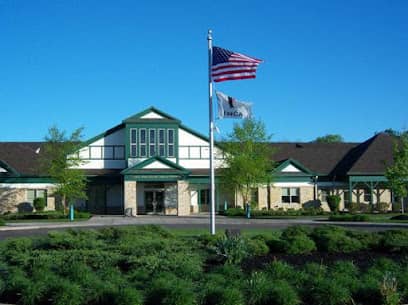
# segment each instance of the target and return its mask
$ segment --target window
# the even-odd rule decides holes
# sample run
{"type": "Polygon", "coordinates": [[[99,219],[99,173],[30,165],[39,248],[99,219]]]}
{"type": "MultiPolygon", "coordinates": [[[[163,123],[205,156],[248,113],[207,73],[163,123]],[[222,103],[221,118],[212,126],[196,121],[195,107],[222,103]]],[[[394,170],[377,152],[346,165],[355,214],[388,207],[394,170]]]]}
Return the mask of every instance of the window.
{"type": "Polygon", "coordinates": [[[139,147],[140,151],[139,156],[142,157],[146,157],[147,155],[147,140],[146,129],[140,129],[139,132],[139,147]]]}
{"type": "Polygon", "coordinates": [[[151,157],[156,155],[156,130],[154,129],[149,129],[149,156],[151,157]]]}
{"type": "Polygon", "coordinates": [[[175,141],[174,136],[175,138],[174,129],[168,129],[167,132],[168,138],[167,136],[168,152],[168,157],[173,157],[175,156],[175,152],[174,145],[175,141]]]}
{"type": "Polygon", "coordinates": [[[165,130],[163,129],[159,129],[158,132],[158,148],[159,156],[164,157],[165,157],[165,130]]]}
{"type": "Polygon", "coordinates": [[[300,189],[298,188],[282,188],[282,195],[281,199],[282,203],[300,203],[300,189]]]}
{"type": "Polygon", "coordinates": [[[363,192],[363,201],[366,202],[371,202],[371,193],[370,189],[366,188],[368,189],[364,189],[363,192]]]}
{"type": "Polygon", "coordinates": [[[130,130],[130,156],[132,157],[136,157],[137,155],[137,129],[133,128],[131,129],[130,130]]]}
{"type": "MultiPolygon", "coordinates": [[[[43,198],[47,199],[47,191],[44,189],[28,189],[26,192],[26,201],[32,204],[33,204],[34,200],[34,199],[39,198],[43,198]]],[[[47,205],[47,201],[46,199],[46,203],[47,205]]]]}

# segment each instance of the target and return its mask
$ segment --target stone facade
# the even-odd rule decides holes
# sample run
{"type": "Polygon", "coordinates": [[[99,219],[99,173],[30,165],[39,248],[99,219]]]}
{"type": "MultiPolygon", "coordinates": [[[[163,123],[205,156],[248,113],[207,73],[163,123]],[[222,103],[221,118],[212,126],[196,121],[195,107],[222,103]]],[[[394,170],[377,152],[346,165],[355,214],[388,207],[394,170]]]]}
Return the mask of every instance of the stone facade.
{"type": "Polygon", "coordinates": [[[136,198],[137,192],[136,193],[137,185],[136,181],[124,181],[124,212],[126,216],[137,216],[137,202],[136,198]]]}
{"type": "Polygon", "coordinates": [[[190,215],[190,204],[191,200],[190,198],[189,183],[186,181],[182,180],[178,180],[177,183],[177,188],[178,208],[178,216],[183,216],[190,215]]]}

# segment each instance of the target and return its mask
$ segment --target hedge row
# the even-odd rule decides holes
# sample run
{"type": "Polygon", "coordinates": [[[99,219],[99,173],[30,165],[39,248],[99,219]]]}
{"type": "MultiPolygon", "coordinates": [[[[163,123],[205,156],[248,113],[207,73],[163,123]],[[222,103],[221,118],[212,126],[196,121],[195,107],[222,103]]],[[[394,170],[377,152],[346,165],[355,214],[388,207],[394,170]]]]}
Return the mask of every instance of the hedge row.
{"type": "MultiPolygon", "coordinates": [[[[5,220],[26,220],[57,219],[66,219],[70,216],[67,214],[65,214],[61,211],[48,211],[44,212],[38,212],[16,213],[10,213],[1,215],[0,219],[5,220]]],[[[74,211],[74,216],[75,218],[84,219],[89,219],[91,216],[91,214],[87,212],[74,211]]]]}

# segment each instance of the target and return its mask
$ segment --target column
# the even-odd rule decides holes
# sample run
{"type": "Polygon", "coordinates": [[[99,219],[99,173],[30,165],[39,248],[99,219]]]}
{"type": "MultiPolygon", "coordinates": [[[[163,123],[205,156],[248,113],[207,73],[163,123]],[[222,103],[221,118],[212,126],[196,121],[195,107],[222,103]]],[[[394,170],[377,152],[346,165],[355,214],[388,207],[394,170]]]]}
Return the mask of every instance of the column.
{"type": "Polygon", "coordinates": [[[187,181],[183,180],[178,180],[177,183],[177,190],[178,210],[178,216],[183,216],[190,215],[190,201],[189,184],[187,181]]]}
{"type": "Polygon", "coordinates": [[[137,216],[137,209],[136,190],[137,185],[136,181],[124,181],[124,215],[127,216],[137,216]]]}

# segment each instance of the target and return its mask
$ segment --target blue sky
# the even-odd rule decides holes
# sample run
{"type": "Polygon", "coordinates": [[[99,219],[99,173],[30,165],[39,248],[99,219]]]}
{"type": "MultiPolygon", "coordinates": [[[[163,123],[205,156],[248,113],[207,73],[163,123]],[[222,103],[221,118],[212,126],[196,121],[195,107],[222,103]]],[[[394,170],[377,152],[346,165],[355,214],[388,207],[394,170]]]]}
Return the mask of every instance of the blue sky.
{"type": "MultiPolygon", "coordinates": [[[[274,141],[310,141],[321,135],[332,133],[341,134],[346,141],[362,141],[379,131],[389,128],[400,130],[408,127],[408,1],[403,0],[275,1],[204,1],[58,0],[0,0],[0,141],[38,141],[43,139],[49,126],[55,124],[68,132],[83,125],[86,138],[90,138],[119,123],[123,119],[152,105],[182,120],[184,124],[204,134],[208,134],[207,29],[213,29],[214,45],[263,59],[255,80],[231,81],[217,84],[215,88],[241,100],[254,102],[253,111],[256,117],[263,120],[274,141]]],[[[234,120],[218,121],[222,134],[230,133],[234,120]]]]}

